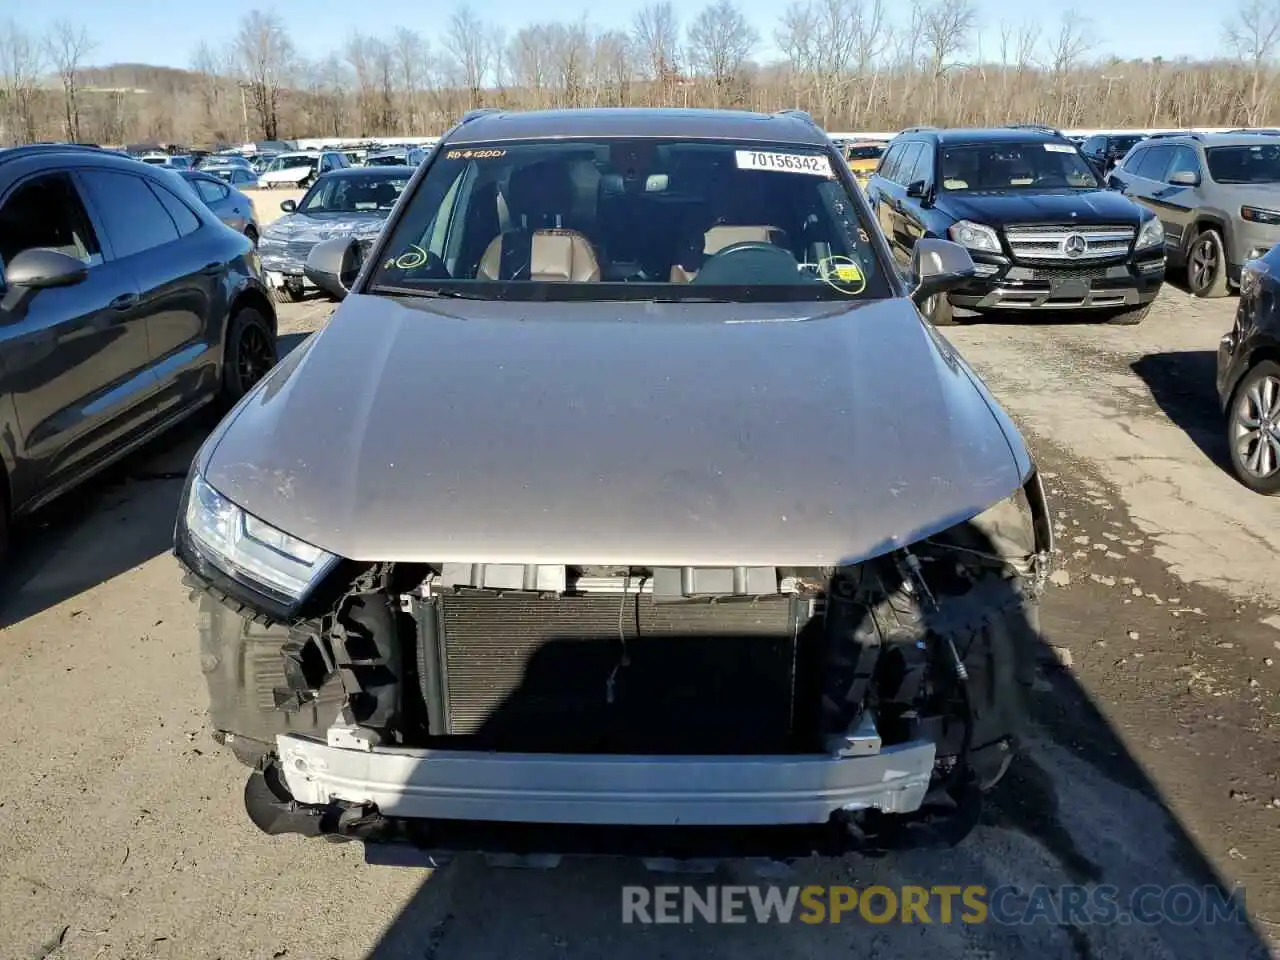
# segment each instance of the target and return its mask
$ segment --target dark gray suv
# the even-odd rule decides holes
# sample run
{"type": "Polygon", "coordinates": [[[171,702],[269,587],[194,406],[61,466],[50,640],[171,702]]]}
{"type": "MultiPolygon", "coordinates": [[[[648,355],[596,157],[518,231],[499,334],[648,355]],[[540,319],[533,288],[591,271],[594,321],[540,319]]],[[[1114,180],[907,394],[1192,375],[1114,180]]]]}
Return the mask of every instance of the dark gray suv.
{"type": "Polygon", "coordinates": [[[1168,262],[1171,267],[1186,266],[1189,291],[1200,297],[1221,297],[1240,282],[1242,264],[1265,254],[1280,238],[1280,136],[1249,133],[1217,134],[1156,135],[1138,144],[1109,176],[1108,184],[1156,213],[1163,222],[1168,262]]]}
{"type": "Polygon", "coordinates": [[[5,545],[10,518],[34,510],[209,402],[234,403],[275,364],[276,318],[252,243],[194,200],[178,173],[95,148],[49,145],[0,150],[0,551],[5,545]]]}

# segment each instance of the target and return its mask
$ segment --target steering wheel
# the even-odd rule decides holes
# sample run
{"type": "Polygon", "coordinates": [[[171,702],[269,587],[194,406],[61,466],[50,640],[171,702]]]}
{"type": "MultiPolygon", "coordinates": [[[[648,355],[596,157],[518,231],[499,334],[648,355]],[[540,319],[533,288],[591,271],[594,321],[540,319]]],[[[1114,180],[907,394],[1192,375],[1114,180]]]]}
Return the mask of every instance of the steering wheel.
{"type": "Polygon", "coordinates": [[[716,252],[704,263],[692,282],[705,285],[738,285],[754,283],[779,284],[788,284],[796,282],[799,272],[798,263],[790,252],[771,243],[759,241],[741,241],[729,245],[716,252]]]}

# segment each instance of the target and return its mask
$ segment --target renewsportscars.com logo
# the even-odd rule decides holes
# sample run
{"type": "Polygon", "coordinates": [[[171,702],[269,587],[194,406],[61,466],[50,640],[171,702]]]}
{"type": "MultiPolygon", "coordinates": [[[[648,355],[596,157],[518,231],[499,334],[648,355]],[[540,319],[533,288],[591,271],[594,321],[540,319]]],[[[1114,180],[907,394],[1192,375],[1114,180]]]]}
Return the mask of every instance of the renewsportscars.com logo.
{"type": "Polygon", "coordinates": [[[1013,886],[948,885],[887,887],[726,885],[722,886],[626,886],[622,888],[622,923],[798,923],[812,924],[858,922],[873,924],[1073,924],[1248,924],[1242,888],[1228,893],[1217,887],[1143,885],[1128,891],[1109,885],[1036,886],[1029,890],[1013,886]]]}

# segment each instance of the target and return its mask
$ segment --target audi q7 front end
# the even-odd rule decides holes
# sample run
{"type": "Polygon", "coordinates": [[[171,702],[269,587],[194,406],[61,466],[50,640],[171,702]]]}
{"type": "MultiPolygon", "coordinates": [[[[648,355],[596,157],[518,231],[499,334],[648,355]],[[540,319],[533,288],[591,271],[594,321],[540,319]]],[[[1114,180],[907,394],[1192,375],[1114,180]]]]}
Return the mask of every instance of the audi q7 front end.
{"type": "Polygon", "coordinates": [[[255,768],[245,798],[264,830],[408,841],[433,849],[626,844],[647,853],[691,850],[694,836],[764,847],[779,829],[815,849],[894,838],[909,825],[965,827],[1009,763],[1037,640],[1035,611],[1050,552],[1050,523],[1041,484],[1020,435],[964,361],[922,318],[912,300],[968,276],[970,257],[940,240],[923,246],[910,291],[846,169],[822,132],[803,116],[680,111],[594,110],[468,117],[421,167],[359,272],[360,245],[329,240],[307,264],[350,290],[328,325],[295,350],[212,434],[193,463],[174,547],[200,597],[202,655],[216,734],[255,768]]]}

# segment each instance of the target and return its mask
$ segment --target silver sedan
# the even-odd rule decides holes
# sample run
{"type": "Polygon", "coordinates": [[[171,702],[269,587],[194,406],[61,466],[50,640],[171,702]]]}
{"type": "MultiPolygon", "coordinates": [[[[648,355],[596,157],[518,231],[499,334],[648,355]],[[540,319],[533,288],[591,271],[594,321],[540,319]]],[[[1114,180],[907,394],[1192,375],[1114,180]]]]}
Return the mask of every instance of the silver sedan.
{"type": "Polygon", "coordinates": [[[259,239],[260,231],[255,207],[250,197],[212,174],[197,170],[179,172],[200,199],[225,223],[245,235],[256,245],[259,239]]]}

